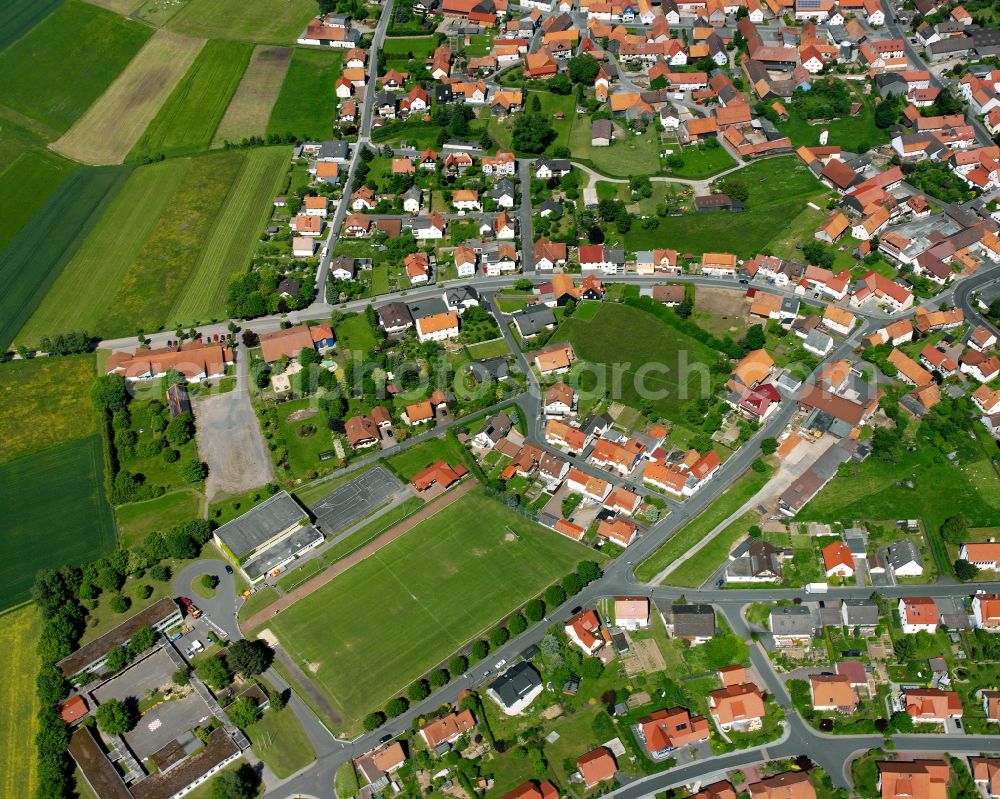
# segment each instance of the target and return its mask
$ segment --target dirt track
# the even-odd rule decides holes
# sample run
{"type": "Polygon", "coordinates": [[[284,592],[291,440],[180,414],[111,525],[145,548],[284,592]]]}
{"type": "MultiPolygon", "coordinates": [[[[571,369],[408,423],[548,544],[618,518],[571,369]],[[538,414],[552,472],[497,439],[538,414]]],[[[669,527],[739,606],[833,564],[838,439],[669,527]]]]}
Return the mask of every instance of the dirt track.
{"type": "Polygon", "coordinates": [[[252,630],[267,623],[273,617],[299,600],[315,591],[352,567],[398,538],[478,486],[474,479],[468,478],[464,483],[434,500],[410,517],[380,536],[325,570],[320,574],[283,596],[279,600],[253,616],[241,625],[246,630],[252,630]]]}

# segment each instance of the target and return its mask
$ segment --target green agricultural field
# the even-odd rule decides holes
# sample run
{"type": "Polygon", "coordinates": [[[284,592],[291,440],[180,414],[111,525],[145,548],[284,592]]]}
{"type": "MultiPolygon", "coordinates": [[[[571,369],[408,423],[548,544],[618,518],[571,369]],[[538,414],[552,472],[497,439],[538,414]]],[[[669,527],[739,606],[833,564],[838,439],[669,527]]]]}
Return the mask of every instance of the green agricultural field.
{"type": "Polygon", "coordinates": [[[271,113],[266,133],[282,135],[288,133],[321,140],[330,136],[337,99],[331,88],[340,74],[344,53],[318,50],[307,50],[299,48],[294,52],[280,93],[271,113]]]}
{"type": "Polygon", "coordinates": [[[98,320],[97,327],[107,337],[133,335],[137,329],[156,330],[167,323],[170,312],[193,272],[214,224],[242,167],[246,154],[241,151],[226,151],[192,159],[178,188],[173,193],[153,229],[121,280],[108,307],[98,320]]]}
{"type": "Polygon", "coordinates": [[[34,746],[25,743],[33,740],[37,729],[37,715],[40,707],[35,688],[35,677],[41,665],[36,650],[42,627],[42,617],[36,606],[31,605],[0,616],[0,649],[3,653],[0,663],[0,686],[4,687],[0,704],[0,799],[21,799],[26,796],[34,796],[37,785],[37,763],[34,746]]]}
{"type": "Polygon", "coordinates": [[[40,144],[38,135],[4,118],[0,125],[0,181],[4,171],[14,163],[24,153],[34,148],[40,144]]]}
{"type": "Polygon", "coordinates": [[[135,160],[159,154],[176,155],[208,149],[216,130],[238,86],[253,53],[253,47],[247,42],[212,40],[203,47],[185,76],[170,95],[130,153],[130,159],[135,160]]]}
{"type": "Polygon", "coordinates": [[[4,285],[4,292],[0,298],[0,349],[6,349],[43,300],[45,294],[75,253],[127,178],[130,169],[122,167],[80,168],[69,176],[0,254],[0,285],[4,285]]]}
{"type": "Polygon", "coordinates": [[[657,227],[648,230],[635,223],[624,237],[624,244],[631,250],[651,249],[668,242],[679,250],[699,254],[705,252],[730,252],[742,257],[750,257],[783,231],[787,222],[797,216],[810,202],[820,199],[826,190],[794,155],[757,161],[732,174],[729,179],[744,181],[750,191],[744,212],[687,213],[681,216],[661,218],[657,227]]]}
{"type": "Polygon", "coordinates": [[[22,38],[0,53],[0,102],[60,132],[65,131],[107,88],[152,34],[151,28],[80,0],[68,0],[22,38]]]}
{"type": "Polygon", "coordinates": [[[484,633],[494,622],[575,567],[589,551],[538,526],[478,491],[457,500],[433,517],[275,617],[268,626],[340,715],[345,728],[355,729],[362,715],[381,706],[415,679],[470,640],[484,633]],[[386,620],[391,620],[393,635],[384,635],[386,620]]]}
{"type": "Polygon", "coordinates": [[[316,3],[311,0],[190,0],[168,23],[169,28],[188,35],[210,38],[233,39],[275,44],[286,44],[293,43],[309,21],[317,12],[316,3]]]}
{"type": "Polygon", "coordinates": [[[4,24],[0,29],[0,51],[27,33],[47,16],[60,6],[63,0],[11,0],[4,5],[4,24]]]}
{"type": "Polygon", "coordinates": [[[234,182],[190,279],[167,317],[169,321],[178,323],[197,322],[224,313],[226,289],[232,275],[247,268],[262,230],[273,208],[273,198],[279,190],[285,175],[291,152],[289,147],[275,147],[248,151],[240,173],[234,182]]]}
{"type": "Polygon", "coordinates": [[[11,361],[0,365],[0,437],[3,442],[0,461],[6,461],[34,453],[80,436],[88,436],[96,432],[96,419],[89,397],[89,391],[95,375],[94,355],[87,354],[73,356],[11,361]]]}
{"type": "Polygon", "coordinates": [[[73,163],[44,150],[30,149],[22,154],[0,174],[0,249],[6,246],[31,218],[74,168],[73,163]]]}
{"type": "Polygon", "coordinates": [[[213,147],[223,146],[227,141],[236,143],[247,137],[264,135],[272,108],[280,92],[293,52],[291,47],[261,46],[257,47],[237,90],[214,135],[213,147]]]}
{"type": "Polygon", "coordinates": [[[0,465],[0,506],[5,507],[5,533],[0,542],[0,607],[8,607],[26,600],[37,569],[69,564],[83,564],[115,548],[116,542],[115,523],[111,509],[104,496],[102,443],[99,434],[90,436],[0,465]]]}
{"type": "Polygon", "coordinates": [[[102,334],[99,322],[110,309],[118,287],[156,226],[169,201],[191,167],[192,159],[172,159],[163,162],[140,167],[133,172],[76,254],[62,272],[17,338],[20,343],[37,344],[41,337],[63,330],[84,330],[96,335],[102,334]]]}
{"type": "Polygon", "coordinates": [[[573,373],[582,394],[603,394],[610,390],[614,399],[635,406],[643,399],[642,393],[657,392],[666,396],[651,399],[652,407],[668,418],[677,420],[682,404],[710,389],[708,370],[720,358],[715,351],[640,310],[617,304],[602,304],[591,321],[571,317],[556,330],[551,340],[555,342],[567,341],[572,344],[578,359],[602,368],[596,369],[584,365],[573,373]],[[620,376],[620,392],[613,389],[616,370],[620,376]]]}

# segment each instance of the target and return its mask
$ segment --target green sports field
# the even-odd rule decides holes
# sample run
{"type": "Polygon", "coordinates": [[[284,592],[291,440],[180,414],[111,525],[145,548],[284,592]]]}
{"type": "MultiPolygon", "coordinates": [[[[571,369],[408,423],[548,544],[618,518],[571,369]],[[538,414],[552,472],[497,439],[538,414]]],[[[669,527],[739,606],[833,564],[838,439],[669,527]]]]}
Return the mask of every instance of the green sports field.
{"type": "Polygon", "coordinates": [[[234,39],[273,44],[292,44],[309,21],[317,12],[316,3],[311,0],[190,0],[167,24],[170,29],[193,36],[226,39],[234,39]]]}
{"type": "Polygon", "coordinates": [[[247,268],[254,249],[273,207],[273,197],[278,193],[287,170],[291,151],[288,147],[248,150],[241,170],[223,206],[191,277],[168,315],[168,319],[180,322],[202,320],[224,313],[226,289],[232,275],[247,268]]]}
{"type": "Polygon", "coordinates": [[[36,571],[41,568],[88,562],[113,549],[117,543],[113,514],[103,494],[102,443],[96,434],[5,463],[0,468],[0,504],[5,510],[4,534],[0,540],[0,607],[7,607],[27,600],[36,571]]]}
{"type": "Polygon", "coordinates": [[[354,729],[365,714],[380,707],[416,679],[470,640],[485,633],[495,622],[574,568],[579,561],[593,555],[586,549],[519,516],[480,490],[466,495],[276,617],[268,626],[341,716],[346,729],[354,729]]]}
{"type": "Polygon", "coordinates": [[[219,123],[237,88],[253,52],[252,44],[234,41],[212,40],[204,46],[185,76],[170,95],[130,153],[129,158],[133,160],[158,154],[177,155],[208,149],[219,123]]]}
{"type": "Polygon", "coordinates": [[[33,741],[37,728],[37,715],[40,707],[35,688],[35,676],[41,664],[36,651],[42,625],[41,615],[36,606],[30,605],[0,616],[0,651],[4,652],[0,660],[0,799],[18,799],[34,795],[37,785],[37,762],[34,747],[24,742],[33,741]]]}
{"type": "Polygon", "coordinates": [[[80,0],[68,0],[0,55],[0,103],[40,122],[59,132],[65,131],[100,96],[153,33],[152,28],[80,0]]]}
{"type": "Polygon", "coordinates": [[[133,335],[138,328],[151,332],[170,322],[170,312],[192,275],[216,221],[242,168],[247,153],[241,151],[226,151],[194,158],[170,159],[170,168],[183,171],[180,182],[170,196],[152,229],[118,282],[110,301],[97,319],[96,328],[105,337],[133,335]]]}
{"type": "Polygon", "coordinates": [[[331,88],[339,77],[343,60],[343,51],[335,52],[297,48],[294,52],[277,101],[273,107],[266,133],[282,135],[288,133],[314,139],[324,139],[330,136],[337,99],[331,88]]]}
{"type": "Polygon", "coordinates": [[[47,151],[32,148],[24,152],[0,174],[0,249],[6,246],[74,168],[73,163],[47,151]]]}
{"type": "Polygon", "coordinates": [[[190,159],[173,159],[136,168],[76,254],[62,272],[18,336],[17,341],[36,346],[41,337],[62,330],[85,330],[93,334],[100,334],[98,322],[109,309],[118,286],[158,222],[169,200],[180,184],[190,165],[190,159]]]}
{"type": "Polygon", "coordinates": [[[28,32],[61,4],[64,0],[9,0],[4,5],[4,23],[0,30],[0,51],[28,32]]]}
{"type": "MultiPolygon", "coordinates": [[[[68,176],[21,230],[0,253],[0,284],[5,288],[0,297],[0,349],[6,349],[43,300],[44,296],[101,216],[107,205],[124,184],[129,172],[128,167],[79,167],[68,176]]],[[[66,330],[61,328],[49,332],[53,334],[66,330]]]]}
{"type": "Polygon", "coordinates": [[[653,408],[669,418],[679,421],[678,414],[685,401],[701,396],[703,384],[707,392],[711,384],[708,368],[719,360],[719,355],[712,349],[640,310],[624,305],[605,303],[600,305],[592,320],[570,317],[553,333],[552,342],[571,342],[577,358],[588,363],[574,370],[573,377],[582,393],[595,392],[602,395],[606,387],[613,399],[635,407],[647,394],[653,408]]]}

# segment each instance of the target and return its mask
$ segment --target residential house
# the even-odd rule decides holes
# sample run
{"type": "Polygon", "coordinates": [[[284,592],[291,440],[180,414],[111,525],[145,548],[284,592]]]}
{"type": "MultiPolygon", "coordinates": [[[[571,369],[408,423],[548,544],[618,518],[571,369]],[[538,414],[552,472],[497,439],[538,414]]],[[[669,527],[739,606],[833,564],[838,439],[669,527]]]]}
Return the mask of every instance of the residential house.
{"type": "Polygon", "coordinates": [[[764,698],[757,685],[748,682],[730,685],[708,693],[708,703],[710,714],[720,729],[725,732],[732,730],[747,732],[760,729],[765,713],[765,705],[764,698]]]}
{"type": "Polygon", "coordinates": [[[950,719],[961,718],[964,712],[959,695],[957,691],[947,691],[935,688],[910,688],[904,690],[902,694],[902,701],[906,711],[916,723],[944,724],[950,719]]]}
{"type": "Polygon", "coordinates": [[[418,340],[422,343],[429,341],[440,341],[459,337],[459,319],[458,314],[453,312],[440,313],[421,318],[416,321],[416,329],[418,340]]]}
{"type": "Polygon", "coordinates": [[[772,608],[769,615],[769,626],[776,646],[780,648],[803,646],[809,646],[814,632],[814,625],[810,609],[802,606],[792,605],[790,606],[777,606],[772,608]]]}
{"type": "Polygon", "coordinates": [[[486,692],[488,697],[494,701],[506,715],[517,715],[525,710],[537,696],[541,694],[544,688],[542,680],[539,674],[529,662],[522,661],[508,669],[489,686],[486,692]]]}
{"type": "Polygon", "coordinates": [[[688,710],[682,706],[658,711],[638,720],[639,736],[649,755],[655,760],[662,760],[674,749],[709,739],[709,720],[700,716],[691,716],[688,710]]]}
{"type": "Polygon", "coordinates": [[[898,611],[903,633],[908,634],[914,634],[921,631],[932,633],[936,632],[939,618],[937,606],[933,598],[924,596],[901,597],[898,604],[898,611]]]}
{"type": "Polygon", "coordinates": [[[650,600],[646,597],[630,597],[620,596],[615,598],[614,613],[615,625],[621,629],[632,630],[646,629],[650,624],[650,600]]]}
{"type": "Polygon", "coordinates": [[[703,644],[712,639],[717,633],[716,619],[714,609],[711,605],[703,604],[671,604],[660,608],[662,617],[667,631],[672,637],[684,640],[693,645],[703,644]]]}
{"type": "Polygon", "coordinates": [[[589,790],[605,782],[613,780],[618,770],[614,755],[605,747],[601,746],[576,759],[578,772],[585,788],[589,790]]]}
{"type": "Polygon", "coordinates": [[[600,621],[595,611],[587,608],[569,619],[564,627],[564,631],[569,639],[573,643],[587,656],[592,656],[606,643],[600,621]]]}
{"type": "Polygon", "coordinates": [[[858,698],[849,677],[837,674],[820,674],[809,676],[810,693],[813,709],[820,711],[833,711],[843,713],[851,713],[857,709],[858,698]]]}

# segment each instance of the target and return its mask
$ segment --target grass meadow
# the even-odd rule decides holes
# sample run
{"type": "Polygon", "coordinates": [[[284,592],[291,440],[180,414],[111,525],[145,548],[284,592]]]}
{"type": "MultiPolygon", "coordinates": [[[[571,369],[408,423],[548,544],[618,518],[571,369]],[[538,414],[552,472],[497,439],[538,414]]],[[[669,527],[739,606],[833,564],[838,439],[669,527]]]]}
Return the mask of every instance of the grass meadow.
{"type": "Polygon", "coordinates": [[[634,407],[642,398],[637,386],[639,370],[649,364],[663,365],[667,371],[658,370],[641,375],[641,384],[651,390],[666,393],[664,397],[652,400],[652,407],[667,417],[676,420],[682,404],[688,399],[700,396],[702,378],[697,374],[686,374],[686,365],[704,364],[706,368],[718,361],[719,356],[714,350],[674,329],[645,312],[623,305],[602,303],[591,321],[570,317],[555,332],[551,341],[570,341],[579,360],[616,368],[621,372],[620,387],[614,387],[610,373],[606,377],[606,385],[601,385],[598,378],[584,366],[574,370],[582,393],[611,391],[612,397],[634,407]]]}
{"type": "Polygon", "coordinates": [[[91,233],[55,282],[18,336],[18,342],[37,344],[41,337],[59,330],[85,330],[93,334],[101,334],[100,319],[113,308],[111,304],[119,284],[124,278],[191,166],[191,159],[173,159],[141,167],[134,170],[91,233]]]}
{"type": "Polygon", "coordinates": [[[267,134],[280,134],[291,133],[309,138],[322,140],[330,136],[337,99],[331,88],[340,74],[344,55],[342,51],[336,52],[296,48],[294,52],[278,97],[271,111],[267,127],[267,134]]]}
{"type": "Polygon", "coordinates": [[[43,450],[73,438],[92,435],[96,430],[96,423],[89,397],[90,386],[95,376],[94,354],[11,361],[0,365],[0,439],[3,443],[0,461],[10,460],[43,450]]]}
{"type": "Polygon", "coordinates": [[[356,729],[363,714],[376,709],[468,641],[486,632],[497,620],[565,574],[587,555],[589,551],[521,517],[481,492],[471,492],[280,614],[268,626],[343,718],[345,728],[356,729]]]}
{"type": "Polygon", "coordinates": [[[224,312],[226,290],[231,276],[247,268],[259,237],[273,207],[273,197],[279,190],[285,175],[291,152],[289,147],[275,147],[247,151],[242,167],[216,220],[193,273],[168,315],[168,321],[186,322],[203,320],[224,312]]]}
{"type": "MultiPolygon", "coordinates": [[[[0,297],[0,349],[6,349],[42,301],[46,293],[79,247],[127,178],[129,169],[121,167],[78,167],[69,176],[6,247],[0,251],[0,285],[4,285],[4,293],[0,297]]],[[[63,328],[49,332],[62,332],[63,328]]]]}
{"type": "Polygon", "coordinates": [[[137,329],[156,330],[167,323],[170,312],[194,271],[206,242],[243,165],[246,154],[240,151],[227,151],[188,159],[172,159],[169,163],[185,170],[181,181],[168,200],[150,234],[145,240],[120,280],[108,306],[97,320],[96,328],[106,337],[133,335],[137,329]]]}
{"type": "Polygon", "coordinates": [[[190,38],[162,29],[155,34],[106,91],[53,147],[69,157],[86,163],[99,164],[122,163],[195,60],[205,43],[203,39],[190,38]]]}
{"type": "Polygon", "coordinates": [[[152,34],[152,28],[80,0],[67,0],[19,40],[0,53],[0,103],[59,131],[66,131],[111,84],[152,34]]]}
{"type": "Polygon", "coordinates": [[[293,53],[292,47],[257,46],[241,81],[214,135],[213,146],[222,146],[226,141],[238,142],[246,137],[265,134],[272,107],[278,98],[293,53]]]}
{"type": "Polygon", "coordinates": [[[36,650],[42,627],[42,617],[36,606],[29,605],[0,616],[0,650],[5,654],[0,660],[0,685],[4,694],[0,706],[0,799],[19,799],[34,795],[37,787],[37,764],[33,742],[37,728],[37,715],[40,707],[35,688],[35,677],[41,665],[36,650]]]}
{"type": "Polygon", "coordinates": [[[104,496],[102,443],[99,435],[94,434],[0,465],[0,505],[5,508],[5,531],[0,543],[0,607],[7,607],[26,601],[37,569],[69,564],[82,564],[114,549],[116,545],[116,529],[112,511],[104,496]]]}
{"type": "Polygon", "coordinates": [[[253,50],[252,46],[243,42],[220,40],[211,40],[201,49],[187,73],[171,93],[133,148],[129,157],[134,159],[161,154],[171,156],[207,149],[249,63],[253,50]]]}
{"type": "Polygon", "coordinates": [[[175,525],[201,516],[203,496],[194,490],[180,489],[150,500],[122,505],[115,508],[115,513],[117,517],[122,547],[130,547],[141,543],[147,534],[155,530],[165,530],[175,525]]]}
{"type": "Polygon", "coordinates": [[[739,212],[692,212],[660,219],[657,227],[647,230],[637,223],[622,237],[627,248],[633,250],[653,249],[668,241],[680,251],[698,254],[705,252],[730,252],[742,257],[750,257],[783,231],[787,223],[826,191],[822,185],[794,155],[757,161],[730,176],[745,183],[749,191],[746,210],[739,212]]]}
{"type": "Polygon", "coordinates": [[[186,35],[225,39],[234,39],[273,44],[292,44],[317,11],[316,3],[311,0],[208,0],[191,0],[168,22],[168,27],[186,35]]]}
{"type": "Polygon", "coordinates": [[[72,163],[54,154],[38,149],[30,149],[24,152],[0,174],[0,250],[9,243],[75,167],[72,163]]]}

